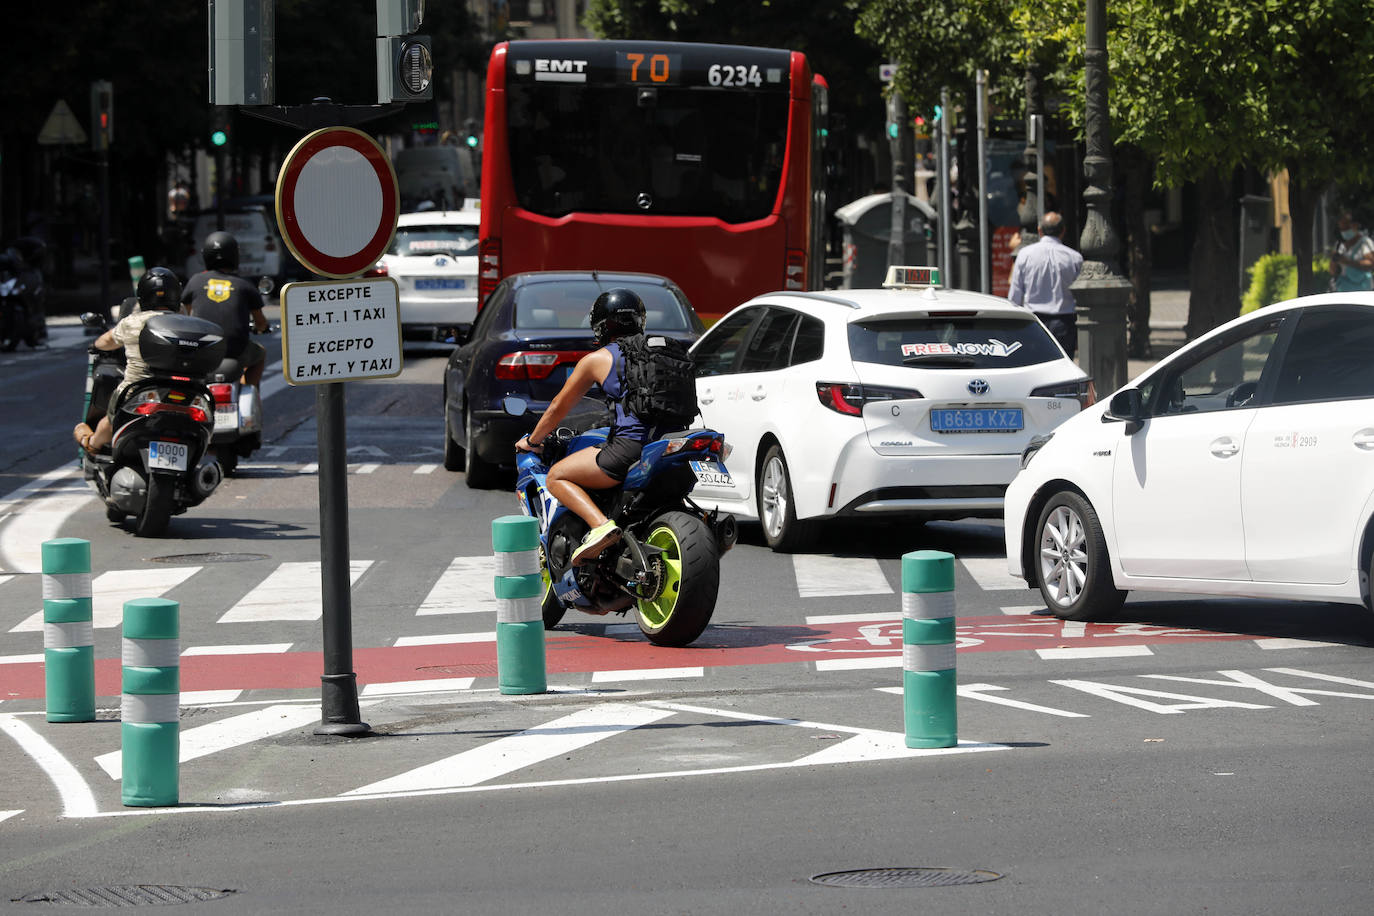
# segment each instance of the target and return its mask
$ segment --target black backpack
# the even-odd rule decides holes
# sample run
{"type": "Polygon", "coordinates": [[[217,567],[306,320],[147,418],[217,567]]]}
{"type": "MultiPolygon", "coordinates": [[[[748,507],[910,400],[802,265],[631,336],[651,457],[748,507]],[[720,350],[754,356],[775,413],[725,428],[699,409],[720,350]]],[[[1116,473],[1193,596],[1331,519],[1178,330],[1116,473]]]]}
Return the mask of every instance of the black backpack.
{"type": "Polygon", "coordinates": [[[639,417],[647,426],[664,430],[678,430],[690,427],[698,412],[695,387],[694,362],[685,344],[675,339],[659,335],[647,336],[641,333],[621,338],[617,341],[624,355],[622,383],[624,409],[629,414],[639,417]]]}

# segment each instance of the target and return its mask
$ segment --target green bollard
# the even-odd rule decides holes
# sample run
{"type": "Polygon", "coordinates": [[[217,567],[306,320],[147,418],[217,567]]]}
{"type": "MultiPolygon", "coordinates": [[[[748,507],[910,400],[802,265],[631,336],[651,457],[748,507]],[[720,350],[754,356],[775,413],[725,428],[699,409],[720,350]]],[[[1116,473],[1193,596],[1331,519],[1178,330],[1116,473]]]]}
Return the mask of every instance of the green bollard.
{"type": "Polygon", "coordinates": [[[88,722],[95,720],[95,692],[90,542],[82,539],[62,538],[43,542],[41,546],[46,717],[48,722],[88,722]]]}
{"type": "Polygon", "coordinates": [[[943,748],[957,746],[954,573],[954,556],[948,553],[923,549],[902,556],[903,650],[903,701],[905,725],[905,743],[908,748],[943,748]]]}
{"type": "Polygon", "coordinates": [[[121,738],[122,756],[122,801],[125,806],[165,806],[179,803],[179,602],[159,598],[127,600],[123,612],[123,688],[121,738]]]}
{"type": "Polygon", "coordinates": [[[502,516],[493,522],[492,533],[496,564],[494,585],[497,602],[497,621],[496,630],[498,683],[500,694],[531,694],[547,692],[545,634],[542,613],[543,580],[539,562],[539,525],[537,519],[521,515],[502,516]]]}

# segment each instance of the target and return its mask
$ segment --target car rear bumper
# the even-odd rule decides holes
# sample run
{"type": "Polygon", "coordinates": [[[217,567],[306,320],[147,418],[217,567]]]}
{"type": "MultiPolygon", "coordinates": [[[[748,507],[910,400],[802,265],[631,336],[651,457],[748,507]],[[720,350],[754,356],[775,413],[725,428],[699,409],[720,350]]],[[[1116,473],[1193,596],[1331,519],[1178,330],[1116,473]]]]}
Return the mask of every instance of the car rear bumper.
{"type": "Polygon", "coordinates": [[[825,504],[799,507],[808,515],[870,516],[884,514],[904,514],[928,518],[1000,517],[1004,509],[1006,488],[1019,470],[1019,455],[895,456],[878,454],[861,441],[855,441],[843,450],[830,478],[824,482],[825,504]]]}
{"type": "Polygon", "coordinates": [[[418,298],[402,295],[399,304],[402,328],[408,330],[414,327],[453,327],[470,325],[474,319],[477,311],[477,300],[475,296],[468,296],[448,298],[418,298]]]}

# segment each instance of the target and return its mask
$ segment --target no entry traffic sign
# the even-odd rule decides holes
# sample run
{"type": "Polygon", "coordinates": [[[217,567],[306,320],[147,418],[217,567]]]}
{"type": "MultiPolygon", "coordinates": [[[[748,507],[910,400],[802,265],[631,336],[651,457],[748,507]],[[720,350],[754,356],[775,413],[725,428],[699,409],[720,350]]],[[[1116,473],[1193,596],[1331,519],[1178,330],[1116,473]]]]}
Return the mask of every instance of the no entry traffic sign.
{"type": "Polygon", "coordinates": [[[335,278],[355,277],[376,263],[389,246],[394,235],[399,208],[397,180],[389,158],[371,137],[353,128],[335,127],[315,131],[301,140],[286,158],[277,181],[276,202],[278,222],[288,247],[304,265],[318,275],[335,278]]]}

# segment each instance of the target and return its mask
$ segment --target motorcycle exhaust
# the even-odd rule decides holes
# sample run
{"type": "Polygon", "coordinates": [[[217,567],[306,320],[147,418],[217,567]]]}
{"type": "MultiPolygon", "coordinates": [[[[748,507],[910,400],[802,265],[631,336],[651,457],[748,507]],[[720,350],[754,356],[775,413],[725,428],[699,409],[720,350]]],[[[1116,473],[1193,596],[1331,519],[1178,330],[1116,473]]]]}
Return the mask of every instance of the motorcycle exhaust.
{"type": "Polygon", "coordinates": [[[723,554],[732,548],[738,540],[738,528],[734,515],[726,514],[717,518],[712,526],[718,547],[718,553],[723,554]]]}
{"type": "Polygon", "coordinates": [[[126,466],[118,469],[110,480],[110,498],[118,508],[126,514],[138,516],[142,513],[147,498],[147,483],[145,478],[134,469],[126,466]]]}
{"type": "Polygon", "coordinates": [[[197,468],[192,479],[192,489],[198,503],[208,497],[218,486],[222,482],[223,476],[219,463],[214,457],[210,456],[205,458],[197,468]]]}

